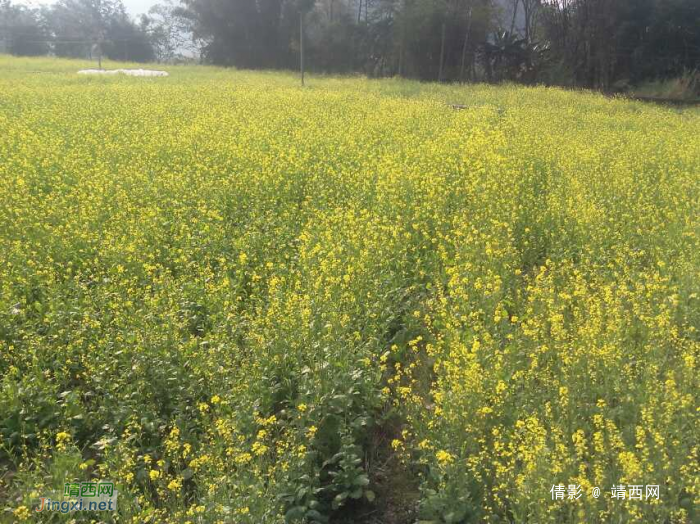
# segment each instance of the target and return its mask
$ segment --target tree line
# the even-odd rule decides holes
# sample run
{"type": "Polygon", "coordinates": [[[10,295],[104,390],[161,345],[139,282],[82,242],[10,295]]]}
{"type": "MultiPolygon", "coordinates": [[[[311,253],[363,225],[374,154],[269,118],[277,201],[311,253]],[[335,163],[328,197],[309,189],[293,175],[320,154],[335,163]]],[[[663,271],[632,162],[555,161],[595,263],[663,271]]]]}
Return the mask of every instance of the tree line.
{"type": "Polygon", "coordinates": [[[63,57],[99,57],[103,55],[116,60],[152,61],[156,59],[150,34],[145,26],[129,17],[121,0],[60,0],[53,5],[33,8],[13,3],[9,0],[0,0],[0,49],[16,55],[35,56],[50,54],[63,57]]]}
{"type": "Polygon", "coordinates": [[[195,57],[206,63],[252,69],[292,69],[298,67],[302,24],[305,61],[310,70],[333,73],[361,73],[371,76],[401,76],[425,80],[541,83],[610,89],[647,80],[672,77],[700,68],[700,1],[689,0],[167,0],[136,19],[129,17],[120,0],[61,0],[48,7],[30,8],[0,0],[0,42],[7,52],[23,55],[96,56],[135,61],[172,61],[184,56],[195,57]]]}

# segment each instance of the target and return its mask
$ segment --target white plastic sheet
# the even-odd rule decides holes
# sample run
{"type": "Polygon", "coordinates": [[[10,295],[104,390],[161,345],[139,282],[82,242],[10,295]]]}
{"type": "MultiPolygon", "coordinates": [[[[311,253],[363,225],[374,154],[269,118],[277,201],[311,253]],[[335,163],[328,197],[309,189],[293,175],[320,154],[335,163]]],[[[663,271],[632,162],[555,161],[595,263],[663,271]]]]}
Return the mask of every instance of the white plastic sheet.
{"type": "Polygon", "coordinates": [[[129,76],[148,77],[164,77],[169,76],[168,72],[155,70],[137,69],[114,69],[110,70],[92,69],[79,70],[77,74],[100,74],[107,75],[124,74],[129,76]]]}

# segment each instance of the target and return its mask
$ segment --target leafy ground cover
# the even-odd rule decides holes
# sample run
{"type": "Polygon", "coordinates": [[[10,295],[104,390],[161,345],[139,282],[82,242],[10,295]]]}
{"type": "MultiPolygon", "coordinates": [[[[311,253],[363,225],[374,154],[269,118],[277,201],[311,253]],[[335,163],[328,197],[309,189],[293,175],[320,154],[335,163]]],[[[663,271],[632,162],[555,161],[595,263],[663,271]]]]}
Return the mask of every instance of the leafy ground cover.
{"type": "Polygon", "coordinates": [[[75,73],[89,63],[0,57],[0,503],[4,520],[156,522],[466,522],[692,522],[698,499],[698,422],[700,113],[547,88],[433,85],[397,80],[311,77],[303,89],[292,74],[168,66],[169,78],[81,77],[75,73]],[[73,480],[112,479],[120,489],[118,515],[34,513],[39,498],[73,480]],[[618,485],[660,485],[659,499],[615,500],[611,491],[618,485]],[[580,486],[582,497],[552,500],[552,485],[580,486]]]}

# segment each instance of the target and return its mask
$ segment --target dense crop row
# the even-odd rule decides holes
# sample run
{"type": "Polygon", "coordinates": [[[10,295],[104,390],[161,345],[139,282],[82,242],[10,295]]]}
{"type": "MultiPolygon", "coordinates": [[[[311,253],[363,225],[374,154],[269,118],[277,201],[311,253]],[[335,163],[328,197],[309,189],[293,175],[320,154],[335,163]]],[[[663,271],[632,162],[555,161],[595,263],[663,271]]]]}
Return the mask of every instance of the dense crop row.
{"type": "Polygon", "coordinates": [[[389,522],[420,518],[435,522],[690,522],[699,496],[697,399],[699,300],[700,114],[541,88],[431,86],[398,81],[314,79],[302,90],[291,76],[176,67],[168,79],[79,78],[74,63],[0,59],[0,96],[0,501],[8,521],[49,517],[31,512],[39,499],[69,480],[112,479],[119,485],[119,522],[208,522],[359,521],[365,513],[389,522]],[[660,500],[612,500],[611,489],[617,485],[660,485],[660,500]],[[552,501],[551,486],[579,484],[583,497],[552,501]]]}

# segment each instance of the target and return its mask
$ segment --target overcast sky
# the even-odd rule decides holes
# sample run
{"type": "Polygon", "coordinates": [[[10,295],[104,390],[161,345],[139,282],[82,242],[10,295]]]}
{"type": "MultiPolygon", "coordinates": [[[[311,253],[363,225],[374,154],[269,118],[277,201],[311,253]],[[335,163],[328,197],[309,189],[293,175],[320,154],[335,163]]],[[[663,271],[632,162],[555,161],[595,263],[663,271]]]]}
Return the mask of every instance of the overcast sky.
{"type": "MultiPolygon", "coordinates": [[[[122,0],[129,14],[135,16],[142,13],[146,13],[150,7],[158,3],[161,0],[122,0]]],[[[55,1],[53,0],[16,0],[17,3],[33,6],[50,5],[55,1]]]]}

